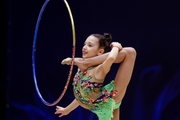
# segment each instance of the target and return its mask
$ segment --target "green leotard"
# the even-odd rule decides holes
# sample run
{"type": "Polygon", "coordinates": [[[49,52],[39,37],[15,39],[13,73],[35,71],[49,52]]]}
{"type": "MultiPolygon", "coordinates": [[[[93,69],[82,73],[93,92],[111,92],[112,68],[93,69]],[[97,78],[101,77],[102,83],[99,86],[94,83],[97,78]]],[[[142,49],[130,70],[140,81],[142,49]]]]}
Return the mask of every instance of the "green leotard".
{"type": "Polygon", "coordinates": [[[113,98],[112,97],[117,94],[117,90],[114,90],[114,81],[112,81],[108,84],[102,87],[103,83],[93,82],[90,81],[92,77],[92,76],[88,74],[85,72],[78,71],[75,76],[73,82],[73,87],[74,95],[76,99],[82,107],[91,111],[97,115],[99,119],[100,120],[111,120],[111,119],[113,116],[113,110],[119,108],[121,103],[116,104],[113,98]]]}

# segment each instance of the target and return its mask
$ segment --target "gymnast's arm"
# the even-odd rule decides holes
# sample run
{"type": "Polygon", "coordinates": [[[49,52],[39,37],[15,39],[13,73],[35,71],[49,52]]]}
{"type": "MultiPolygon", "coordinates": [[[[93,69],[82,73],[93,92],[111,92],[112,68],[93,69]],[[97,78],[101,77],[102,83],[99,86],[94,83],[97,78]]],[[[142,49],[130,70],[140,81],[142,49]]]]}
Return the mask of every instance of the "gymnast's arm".
{"type": "MultiPolygon", "coordinates": [[[[78,57],[74,59],[74,64],[80,68],[81,69],[86,69],[91,66],[98,65],[104,62],[107,58],[110,52],[106,52],[108,53],[105,53],[101,55],[89,58],[84,58],[86,59],[82,58],[78,58],[78,57]]],[[[118,54],[118,56],[114,62],[115,63],[120,63],[122,60],[121,61],[122,57],[121,57],[123,53],[123,49],[125,48],[122,48],[118,54]]]]}
{"type": "Polygon", "coordinates": [[[96,67],[94,76],[95,76],[96,79],[104,79],[104,78],[106,75],[110,70],[112,65],[117,58],[118,56],[119,51],[121,48],[120,44],[116,42],[114,42],[111,44],[116,46],[114,47],[112,47],[112,49],[107,58],[104,62],[96,67]]]}
{"type": "Polygon", "coordinates": [[[78,101],[75,99],[68,105],[68,106],[64,108],[59,106],[56,106],[56,110],[55,114],[60,114],[59,117],[61,117],[65,115],[67,115],[72,111],[78,107],[79,105],[78,101]]]}
{"type": "Polygon", "coordinates": [[[78,101],[75,99],[66,107],[67,110],[71,112],[72,111],[78,107],[79,105],[78,101]]]}

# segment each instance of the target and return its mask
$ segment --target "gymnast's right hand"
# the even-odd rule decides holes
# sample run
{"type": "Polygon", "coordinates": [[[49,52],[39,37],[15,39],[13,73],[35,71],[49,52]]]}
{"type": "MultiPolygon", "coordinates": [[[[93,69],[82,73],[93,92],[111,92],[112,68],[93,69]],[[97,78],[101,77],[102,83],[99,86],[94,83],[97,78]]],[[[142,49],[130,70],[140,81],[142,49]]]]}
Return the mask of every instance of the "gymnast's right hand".
{"type": "Polygon", "coordinates": [[[70,65],[72,60],[73,59],[69,57],[67,58],[63,60],[62,60],[61,64],[63,65],[67,64],[65,65],[70,65]]]}
{"type": "Polygon", "coordinates": [[[61,117],[69,114],[70,112],[66,109],[68,108],[59,107],[61,106],[56,106],[56,110],[55,114],[60,114],[59,117],[61,117]]]}

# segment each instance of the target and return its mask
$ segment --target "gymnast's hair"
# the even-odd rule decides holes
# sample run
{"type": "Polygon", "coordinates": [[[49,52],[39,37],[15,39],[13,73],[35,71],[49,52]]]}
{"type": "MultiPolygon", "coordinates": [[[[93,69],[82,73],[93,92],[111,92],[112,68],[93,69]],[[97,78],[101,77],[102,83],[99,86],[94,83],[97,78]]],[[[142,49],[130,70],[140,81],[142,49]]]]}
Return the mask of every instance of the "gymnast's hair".
{"type": "Polygon", "coordinates": [[[104,48],[104,53],[108,52],[110,42],[112,41],[112,37],[111,34],[107,33],[102,34],[104,35],[98,34],[90,34],[99,39],[99,48],[104,48]]]}

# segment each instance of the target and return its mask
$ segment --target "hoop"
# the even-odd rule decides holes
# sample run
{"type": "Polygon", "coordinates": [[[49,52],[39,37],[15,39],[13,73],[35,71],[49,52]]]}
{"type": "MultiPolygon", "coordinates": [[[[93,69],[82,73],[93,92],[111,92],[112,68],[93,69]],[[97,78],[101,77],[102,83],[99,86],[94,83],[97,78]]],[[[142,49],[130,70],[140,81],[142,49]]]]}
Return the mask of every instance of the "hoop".
{"type": "Polygon", "coordinates": [[[52,103],[50,103],[46,101],[43,98],[39,90],[36,77],[36,68],[35,64],[36,48],[36,43],[38,31],[39,26],[41,18],[45,8],[49,1],[50,0],[46,0],[43,5],[40,11],[37,21],[35,30],[33,43],[32,54],[32,68],[34,81],[36,90],[41,100],[45,105],[49,106],[53,106],[57,104],[63,97],[68,87],[72,73],[74,64],[75,50],[76,40],[75,29],[72,13],[68,3],[66,0],[63,0],[66,6],[70,17],[72,28],[72,36],[73,40],[72,53],[72,61],[70,65],[70,68],[68,76],[67,81],[66,83],[63,91],[57,100],[52,103]]]}

